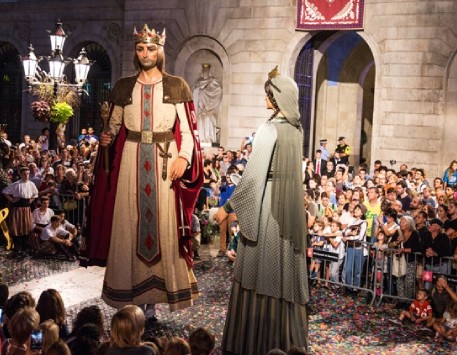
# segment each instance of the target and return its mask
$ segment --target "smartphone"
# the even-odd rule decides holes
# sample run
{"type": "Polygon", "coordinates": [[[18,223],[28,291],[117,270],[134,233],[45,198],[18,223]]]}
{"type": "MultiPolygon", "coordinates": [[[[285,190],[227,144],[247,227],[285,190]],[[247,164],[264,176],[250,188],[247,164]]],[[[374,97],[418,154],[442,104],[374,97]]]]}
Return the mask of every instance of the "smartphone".
{"type": "Polygon", "coordinates": [[[3,309],[0,308],[0,325],[3,324],[3,309]]]}
{"type": "Polygon", "coordinates": [[[30,349],[33,350],[41,350],[43,341],[43,337],[42,330],[36,330],[38,331],[33,331],[31,337],[30,349]]]}

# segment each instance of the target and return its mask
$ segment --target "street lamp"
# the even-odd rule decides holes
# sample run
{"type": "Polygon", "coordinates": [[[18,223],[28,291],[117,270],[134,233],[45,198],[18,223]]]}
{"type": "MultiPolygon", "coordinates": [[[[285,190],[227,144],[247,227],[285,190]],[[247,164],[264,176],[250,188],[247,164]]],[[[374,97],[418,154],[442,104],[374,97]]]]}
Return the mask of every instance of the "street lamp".
{"type": "MultiPolygon", "coordinates": [[[[45,57],[36,57],[32,44],[30,44],[28,54],[20,58],[24,68],[25,79],[28,85],[28,92],[33,92],[33,87],[38,87],[53,86],[53,99],[56,99],[58,93],[61,88],[67,88],[74,91],[79,95],[86,91],[82,87],[85,84],[89,70],[94,61],[90,61],[84,48],[81,49],[78,58],[74,59],[70,58],[64,58],[62,54],[65,41],[67,36],[62,26],[62,22],[58,19],[54,33],[48,30],[51,44],[51,56],[45,57]],[[65,66],[70,63],[73,63],[75,68],[75,83],[69,83],[64,73],[65,66]],[[40,68],[39,64],[42,60],[46,60],[49,64],[49,74],[40,68]]],[[[52,128],[53,123],[51,120],[51,128],[50,149],[56,149],[56,144],[55,129],[52,128]]]]}

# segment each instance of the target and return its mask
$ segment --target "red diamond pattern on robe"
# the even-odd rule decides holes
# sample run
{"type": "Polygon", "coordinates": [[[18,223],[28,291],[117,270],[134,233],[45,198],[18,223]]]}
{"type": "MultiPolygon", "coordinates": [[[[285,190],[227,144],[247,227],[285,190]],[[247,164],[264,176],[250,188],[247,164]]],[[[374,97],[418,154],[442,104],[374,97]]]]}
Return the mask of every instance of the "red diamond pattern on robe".
{"type": "Polygon", "coordinates": [[[153,218],[153,214],[152,211],[148,208],[145,214],[145,217],[149,224],[150,223],[151,223],[153,218]]]}
{"type": "Polygon", "coordinates": [[[153,246],[153,238],[150,233],[149,235],[148,233],[148,237],[147,235],[145,242],[145,246],[146,246],[148,250],[151,250],[153,246]]]}
{"type": "Polygon", "coordinates": [[[144,113],[145,117],[149,117],[150,113],[148,110],[145,110],[144,113]]]}
{"type": "Polygon", "coordinates": [[[147,91],[144,96],[145,99],[148,100],[150,99],[150,95],[147,91]]]}
{"type": "Polygon", "coordinates": [[[149,173],[151,171],[152,167],[151,163],[148,161],[147,160],[144,164],[144,169],[149,173]]]}
{"type": "Polygon", "coordinates": [[[152,191],[152,189],[150,185],[148,184],[147,184],[144,189],[144,190],[148,197],[149,197],[152,191]]]}

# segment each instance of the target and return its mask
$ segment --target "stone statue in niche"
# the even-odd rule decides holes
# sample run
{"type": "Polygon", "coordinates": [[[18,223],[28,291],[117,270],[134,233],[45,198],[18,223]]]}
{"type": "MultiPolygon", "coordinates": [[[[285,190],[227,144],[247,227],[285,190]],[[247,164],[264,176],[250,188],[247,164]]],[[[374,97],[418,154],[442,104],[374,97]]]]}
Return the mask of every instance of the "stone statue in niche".
{"type": "Polygon", "coordinates": [[[197,124],[200,140],[203,143],[217,143],[217,121],[222,95],[222,86],[216,78],[210,74],[211,64],[207,63],[202,63],[202,75],[197,80],[193,88],[193,96],[197,118],[197,124]]]}

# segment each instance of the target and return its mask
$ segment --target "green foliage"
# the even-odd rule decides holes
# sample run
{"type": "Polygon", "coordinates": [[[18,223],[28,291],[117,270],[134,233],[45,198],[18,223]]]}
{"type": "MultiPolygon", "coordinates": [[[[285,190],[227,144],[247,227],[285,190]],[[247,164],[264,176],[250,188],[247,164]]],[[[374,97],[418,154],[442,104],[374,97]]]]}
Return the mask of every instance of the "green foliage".
{"type": "Polygon", "coordinates": [[[73,109],[70,105],[65,102],[58,102],[53,104],[51,108],[51,120],[52,122],[65,125],[73,114],[74,114],[73,109]]]}

